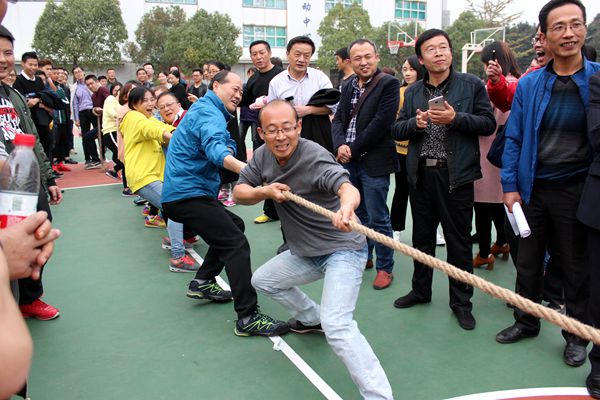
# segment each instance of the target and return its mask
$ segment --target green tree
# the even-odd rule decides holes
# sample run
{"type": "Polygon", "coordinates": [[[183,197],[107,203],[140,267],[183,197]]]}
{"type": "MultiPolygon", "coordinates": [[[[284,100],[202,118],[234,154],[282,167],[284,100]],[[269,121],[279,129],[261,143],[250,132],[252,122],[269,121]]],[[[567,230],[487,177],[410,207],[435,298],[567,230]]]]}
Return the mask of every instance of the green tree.
{"type": "Polygon", "coordinates": [[[525,22],[520,23],[508,28],[506,32],[506,41],[508,45],[514,53],[521,72],[522,73],[528,69],[532,59],[535,55],[531,41],[535,34],[536,30],[536,24],[529,24],[525,22]]]}
{"type": "Polygon", "coordinates": [[[341,3],[337,3],[334,7],[332,7],[321,23],[317,31],[322,40],[321,46],[318,50],[318,58],[317,65],[324,70],[335,68],[335,64],[334,53],[341,47],[347,46],[355,40],[361,38],[369,38],[373,36],[373,31],[368,12],[361,6],[355,3],[348,7],[344,7],[341,3]]]}
{"type": "MultiPolygon", "coordinates": [[[[478,17],[471,11],[464,11],[446,30],[452,41],[453,48],[452,50],[454,70],[461,71],[462,53],[462,49],[464,45],[471,42],[471,33],[475,30],[490,27],[491,23],[487,23],[478,17]]],[[[483,71],[483,67],[478,55],[473,55],[468,64],[468,72],[473,73],[482,77],[483,71]]]]}
{"type": "Polygon", "coordinates": [[[231,65],[237,63],[242,53],[242,48],[235,43],[241,31],[233,23],[228,15],[217,13],[209,13],[204,10],[199,10],[193,17],[178,27],[172,28],[168,34],[165,46],[165,60],[169,63],[175,63],[187,68],[197,67],[207,60],[216,59],[231,65]]]}
{"type": "Polygon", "coordinates": [[[596,49],[596,51],[600,52],[600,13],[595,16],[593,21],[588,25],[588,30],[586,42],[587,45],[590,45],[596,49]]]}
{"type": "Polygon", "coordinates": [[[158,6],[153,8],[144,15],[139,23],[135,32],[136,43],[128,41],[125,45],[125,53],[135,62],[139,64],[150,62],[157,66],[162,68],[167,66],[168,62],[165,61],[165,45],[169,31],[174,28],[180,26],[186,22],[186,15],[184,10],[178,6],[172,6],[166,9],[158,6]]]}
{"type": "Polygon", "coordinates": [[[81,64],[93,66],[103,65],[121,61],[120,45],[127,39],[127,31],[121,15],[119,0],[104,0],[100,2],[93,0],[64,0],[60,5],[51,0],[47,4],[36,26],[33,43],[33,48],[44,57],[48,57],[59,63],[81,64]]]}
{"type": "MultiPolygon", "coordinates": [[[[375,29],[374,40],[377,46],[380,57],[380,67],[390,67],[400,73],[403,64],[408,57],[415,54],[415,50],[413,46],[404,47],[400,47],[397,54],[391,54],[387,45],[388,35],[388,26],[390,22],[386,22],[381,26],[375,29]]],[[[422,25],[416,22],[410,22],[399,26],[403,31],[408,33],[413,36],[416,28],[417,36],[421,34],[424,29],[422,25]]],[[[397,75],[401,80],[401,77],[398,73],[397,75]]],[[[391,31],[398,31],[397,29],[391,31]]],[[[396,38],[392,38],[394,41],[396,38]]]]}

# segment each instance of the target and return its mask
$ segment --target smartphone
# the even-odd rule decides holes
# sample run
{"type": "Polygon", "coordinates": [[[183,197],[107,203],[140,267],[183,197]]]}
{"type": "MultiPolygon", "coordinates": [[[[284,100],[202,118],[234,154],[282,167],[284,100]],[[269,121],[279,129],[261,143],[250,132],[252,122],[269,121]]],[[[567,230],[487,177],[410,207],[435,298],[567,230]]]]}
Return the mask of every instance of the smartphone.
{"type": "Polygon", "coordinates": [[[429,105],[429,109],[436,110],[442,110],[446,109],[444,104],[445,100],[444,96],[441,96],[430,99],[428,103],[429,105]]]}
{"type": "Polygon", "coordinates": [[[494,50],[496,49],[492,50],[492,60],[494,61],[498,60],[496,58],[496,50],[494,50]]]}

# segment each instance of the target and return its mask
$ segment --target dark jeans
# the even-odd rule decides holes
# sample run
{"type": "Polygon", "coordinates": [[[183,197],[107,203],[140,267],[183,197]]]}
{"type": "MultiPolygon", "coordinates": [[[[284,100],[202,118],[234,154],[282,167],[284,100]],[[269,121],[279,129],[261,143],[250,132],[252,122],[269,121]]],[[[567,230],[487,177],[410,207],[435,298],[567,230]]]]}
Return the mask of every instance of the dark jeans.
{"type": "MultiPolygon", "coordinates": [[[[588,242],[588,256],[587,260],[590,273],[590,280],[589,285],[590,289],[590,297],[588,303],[588,323],[596,328],[600,328],[600,261],[600,231],[592,228],[587,228],[588,242]]],[[[589,357],[593,373],[600,373],[600,346],[594,345],[590,352],[589,357]]]]}
{"type": "MultiPolygon", "coordinates": [[[[30,304],[41,297],[44,291],[42,281],[43,272],[45,268],[40,271],[40,277],[37,281],[30,278],[20,279],[18,280],[19,292],[19,305],[25,305],[30,304]]],[[[52,222],[52,216],[48,200],[48,195],[44,189],[40,185],[40,190],[38,196],[37,211],[46,211],[48,215],[48,219],[52,222]]]]}
{"type": "MultiPolygon", "coordinates": [[[[350,172],[350,182],[360,191],[361,200],[360,204],[355,213],[362,223],[377,232],[392,238],[392,230],[387,202],[387,198],[390,181],[390,174],[376,177],[369,176],[361,162],[357,161],[352,161],[342,166],[350,172]]],[[[391,273],[393,269],[394,263],[393,257],[394,252],[391,248],[369,239],[367,241],[369,250],[368,259],[373,259],[373,249],[376,254],[376,269],[391,273]]]]}
{"type": "Polygon", "coordinates": [[[96,146],[97,128],[97,117],[93,115],[92,110],[81,110],[79,112],[80,130],[81,134],[85,160],[86,162],[95,161],[99,161],[98,151],[96,146]],[[91,126],[94,126],[95,130],[91,130],[91,126]]]}
{"type": "Polygon", "coordinates": [[[54,143],[53,156],[56,158],[57,162],[61,162],[69,157],[69,148],[68,139],[70,124],[68,123],[61,124],[55,123],[54,126],[54,143]]]}
{"type": "Polygon", "coordinates": [[[398,154],[397,152],[397,156],[400,163],[401,169],[400,171],[395,173],[395,189],[391,209],[391,219],[392,229],[395,231],[405,231],[405,223],[408,205],[409,193],[406,168],[406,155],[398,154]]]}
{"type": "Polygon", "coordinates": [[[54,141],[53,139],[53,135],[48,125],[39,125],[35,124],[36,128],[38,132],[39,139],[45,153],[49,161],[52,162],[53,157],[52,154],[52,150],[54,141]]]}
{"type": "Polygon", "coordinates": [[[258,122],[240,121],[240,133],[241,141],[245,143],[245,139],[247,131],[250,127],[251,131],[251,135],[253,146],[253,150],[255,150],[259,147],[264,143],[260,137],[257,130],[258,126],[258,122]]]}
{"type": "MultiPolygon", "coordinates": [[[[520,295],[538,303],[542,300],[544,276],[544,257],[548,248],[552,249],[551,256],[562,272],[566,311],[568,315],[580,320],[584,319],[589,293],[589,274],[586,262],[586,229],[576,218],[576,213],[583,187],[583,181],[567,183],[535,183],[529,204],[523,204],[523,210],[531,229],[531,235],[526,238],[520,238],[517,265],[517,288],[520,295]]],[[[540,328],[539,319],[516,308],[513,313],[517,326],[529,332],[537,332],[540,328]]],[[[563,332],[568,341],[573,335],[563,332]]]]}
{"type": "Polygon", "coordinates": [[[485,259],[491,252],[492,234],[491,236],[492,222],[493,222],[497,235],[495,243],[500,246],[504,246],[507,242],[504,232],[504,227],[505,211],[502,203],[483,203],[475,202],[474,205],[476,231],[478,235],[479,249],[479,255],[485,259]]]}
{"type": "Polygon", "coordinates": [[[123,187],[126,188],[128,187],[125,173],[125,167],[123,163],[118,159],[118,153],[116,132],[111,132],[103,135],[103,142],[106,147],[112,152],[112,160],[114,163],[114,170],[117,172],[122,170],[122,175],[123,187]]]}
{"type": "MultiPolygon", "coordinates": [[[[472,258],[471,227],[472,223],[474,196],[473,182],[450,190],[448,168],[432,168],[419,165],[419,179],[417,188],[410,187],[410,200],[413,219],[413,247],[435,257],[437,225],[441,223],[446,241],[447,253],[447,262],[469,273],[473,273],[472,258]]],[[[412,281],[412,290],[418,298],[425,300],[431,300],[433,269],[419,262],[414,261],[414,271],[412,281]]],[[[473,287],[448,277],[449,281],[449,304],[451,309],[470,311],[472,307],[471,298],[473,294],[473,287]]]]}
{"type": "Polygon", "coordinates": [[[170,219],[181,223],[198,234],[208,244],[209,248],[204,258],[204,262],[196,275],[196,279],[205,280],[214,278],[225,268],[234,299],[234,307],[240,319],[252,314],[257,309],[257,294],[251,283],[250,247],[244,233],[244,225],[243,220],[225,208],[218,200],[204,197],[198,197],[178,201],[162,203],[163,208],[170,219]]]}

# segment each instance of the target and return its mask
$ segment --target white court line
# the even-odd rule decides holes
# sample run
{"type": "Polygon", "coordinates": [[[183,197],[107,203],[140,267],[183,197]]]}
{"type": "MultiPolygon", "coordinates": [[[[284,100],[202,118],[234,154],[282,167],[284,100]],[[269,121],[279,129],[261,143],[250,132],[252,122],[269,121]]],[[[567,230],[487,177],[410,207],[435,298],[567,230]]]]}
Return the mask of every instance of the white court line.
{"type": "MultiPolygon", "coordinates": [[[[303,359],[291,347],[279,336],[268,337],[274,343],[273,350],[282,352],[300,371],[323,395],[327,400],[343,400],[303,359]]],[[[225,290],[230,290],[230,286],[219,276],[216,276],[217,283],[225,290]]],[[[192,247],[191,249],[186,249],[191,256],[199,263],[202,259],[192,247]]]]}
{"type": "Polygon", "coordinates": [[[61,190],[66,190],[81,189],[98,187],[109,186],[118,185],[122,185],[122,183],[116,182],[115,183],[111,183],[94,185],[81,186],[66,188],[61,188],[61,190]]]}

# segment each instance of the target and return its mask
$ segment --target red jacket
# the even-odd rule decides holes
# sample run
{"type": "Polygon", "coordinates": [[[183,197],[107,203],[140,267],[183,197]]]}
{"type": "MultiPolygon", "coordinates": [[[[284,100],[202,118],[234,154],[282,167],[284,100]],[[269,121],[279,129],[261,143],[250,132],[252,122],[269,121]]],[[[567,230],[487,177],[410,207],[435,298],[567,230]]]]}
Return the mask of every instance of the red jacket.
{"type": "MultiPolygon", "coordinates": [[[[512,82],[507,82],[503,74],[497,83],[493,83],[488,79],[487,85],[487,89],[490,100],[495,106],[503,112],[505,112],[511,109],[512,102],[515,94],[518,81],[512,82]]],[[[532,71],[542,68],[538,66],[527,70],[521,77],[532,71]]]]}

